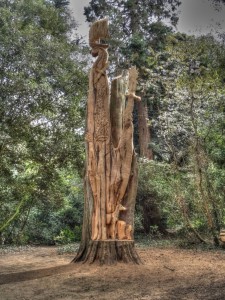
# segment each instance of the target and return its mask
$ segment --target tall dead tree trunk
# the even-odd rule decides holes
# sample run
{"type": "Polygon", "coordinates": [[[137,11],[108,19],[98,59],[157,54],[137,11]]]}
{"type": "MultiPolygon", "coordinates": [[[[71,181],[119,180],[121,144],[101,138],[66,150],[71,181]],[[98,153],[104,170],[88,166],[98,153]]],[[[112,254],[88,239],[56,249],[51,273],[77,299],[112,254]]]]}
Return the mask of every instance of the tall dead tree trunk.
{"type": "MultiPolygon", "coordinates": [[[[151,141],[151,137],[149,128],[148,123],[148,109],[147,104],[143,101],[137,103],[138,119],[138,124],[139,146],[139,153],[140,157],[144,157],[151,160],[153,159],[153,155],[152,151],[149,147],[149,145],[151,141]]],[[[139,34],[140,30],[140,26],[141,18],[139,17],[138,8],[138,0],[133,0],[135,1],[131,1],[129,12],[131,21],[130,24],[130,28],[133,36],[139,34]]],[[[138,53],[135,54],[139,55],[138,53]]]]}
{"type": "Polygon", "coordinates": [[[128,82],[120,76],[114,79],[112,83],[111,100],[110,97],[109,86],[106,71],[108,64],[108,55],[107,51],[108,45],[101,43],[100,38],[105,39],[108,35],[108,24],[106,19],[94,23],[90,29],[90,45],[92,49],[92,55],[97,58],[91,70],[89,78],[89,92],[87,108],[86,141],[86,163],[85,186],[85,208],[83,226],[83,234],[80,248],[77,255],[73,261],[76,262],[80,261],[92,263],[97,261],[101,264],[110,264],[120,261],[137,263],[141,262],[134,248],[133,232],[134,208],[136,196],[137,184],[137,172],[136,159],[133,144],[133,122],[132,115],[134,104],[134,100],[140,101],[140,98],[135,95],[137,76],[138,76],[136,68],[130,68],[128,82]],[[125,95],[128,85],[128,93],[125,97],[125,95]]]}
{"type": "Polygon", "coordinates": [[[137,105],[138,117],[138,125],[139,143],[139,147],[140,157],[144,157],[150,160],[154,159],[153,158],[153,154],[152,151],[149,146],[151,139],[150,132],[148,124],[148,110],[147,105],[142,102],[139,102],[137,105]]]}

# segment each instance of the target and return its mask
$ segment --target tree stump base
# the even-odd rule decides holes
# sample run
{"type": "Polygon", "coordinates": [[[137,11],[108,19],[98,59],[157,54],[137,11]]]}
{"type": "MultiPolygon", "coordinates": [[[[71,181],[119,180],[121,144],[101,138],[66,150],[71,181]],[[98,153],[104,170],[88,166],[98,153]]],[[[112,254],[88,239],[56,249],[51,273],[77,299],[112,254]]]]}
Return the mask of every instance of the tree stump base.
{"type": "Polygon", "coordinates": [[[87,263],[91,264],[97,262],[101,265],[110,265],[115,264],[118,262],[128,263],[135,264],[141,264],[141,261],[135,249],[134,242],[133,240],[94,240],[90,241],[88,249],[81,254],[79,252],[72,262],[80,262],[87,263]]]}

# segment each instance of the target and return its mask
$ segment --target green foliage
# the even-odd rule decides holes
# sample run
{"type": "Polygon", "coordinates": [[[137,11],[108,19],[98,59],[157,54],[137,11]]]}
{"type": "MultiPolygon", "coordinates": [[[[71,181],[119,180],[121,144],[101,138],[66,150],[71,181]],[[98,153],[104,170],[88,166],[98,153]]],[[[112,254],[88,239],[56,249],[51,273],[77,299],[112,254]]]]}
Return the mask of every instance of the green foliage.
{"type": "Polygon", "coordinates": [[[56,243],[59,244],[64,244],[80,240],[83,209],[83,187],[78,176],[71,175],[69,172],[64,172],[60,174],[63,180],[61,182],[61,186],[64,190],[64,197],[63,201],[60,205],[53,201],[50,202],[44,201],[33,204],[28,213],[22,214],[11,224],[7,228],[3,233],[5,238],[5,244],[13,243],[20,244],[46,244],[51,245],[56,243]]]}
{"type": "Polygon", "coordinates": [[[74,232],[68,228],[66,228],[61,230],[59,235],[54,238],[54,240],[55,240],[57,244],[69,244],[73,242],[74,242],[74,232]]]}
{"type": "MultiPolygon", "coordinates": [[[[191,168],[193,184],[196,190],[196,195],[192,202],[196,214],[205,221],[196,222],[204,225],[212,235],[218,245],[218,233],[220,228],[224,226],[223,220],[224,190],[218,187],[224,185],[223,176],[217,176],[223,168],[223,160],[224,146],[223,139],[224,117],[224,71],[221,67],[221,61],[224,61],[224,47],[211,37],[207,36],[196,39],[191,37],[174,49],[178,58],[182,64],[180,75],[177,81],[176,94],[176,100],[179,104],[181,110],[177,112],[177,116],[181,113],[183,117],[182,124],[183,131],[186,136],[186,147],[189,159],[187,162],[191,168]],[[217,153],[217,158],[212,155],[213,153],[217,153]],[[220,158],[218,161],[218,154],[220,158]]],[[[177,149],[171,138],[167,133],[167,140],[169,145],[173,149],[177,149]]],[[[171,122],[181,127],[181,122],[175,117],[171,122]]],[[[177,156],[176,150],[173,156],[177,156]]]]}
{"type": "MultiPolygon", "coordinates": [[[[145,226],[143,219],[145,217],[146,203],[150,203],[151,211],[150,217],[153,218],[155,212],[154,203],[160,210],[160,215],[166,222],[166,227],[182,235],[184,231],[205,236],[210,242],[211,236],[214,238],[219,235],[217,230],[225,226],[224,209],[224,186],[225,182],[224,169],[212,162],[204,166],[201,166],[202,174],[201,179],[198,171],[196,171],[197,163],[191,160],[193,155],[190,155],[190,160],[188,165],[184,167],[177,167],[176,165],[163,162],[142,160],[139,164],[139,180],[137,200],[137,211],[138,211],[136,223],[138,225],[136,229],[141,232],[141,225],[145,226]]],[[[159,227],[150,225],[148,233],[153,234],[155,229],[158,233],[159,227]]],[[[201,157],[201,163],[203,163],[203,157],[201,157]]],[[[190,235],[190,240],[194,237],[190,235]]]]}
{"type": "Polygon", "coordinates": [[[177,7],[182,3],[178,0],[168,1],[148,1],[150,0],[142,1],[127,0],[123,1],[115,0],[111,1],[103,0],[92,0],[86,8],[85,6],[85,15],[88,22],[92,22],[97,19],[107,16],[110,20],[110,47],[109,51],[112,53],[111,58],[111,67],[118,72],[125,68],[130,67],[133,63],[139,67],[145,65],[146,63],[148,48],[150,46],[157,50],[163,48],[166,36],[168,32],[171,32],[171,28],[162,23],[162,20],[166,20],[174,26],[177,22],[177,7]]]}
{"type": "Polygon", "coordinates": [[[77,57],[83,51],[77,43],[78,37],[73,40],[68,37],[75,25],[69,14],[65,1],[30,0],[26,1],[3,1],[0,6],[0,82],[0,171],[0,231],[5,230],[21,213],[25,215],[34,205],[54,203],[53,206],[59,206],[63,202],[64,190],[60,173],[66,167],[82,171],[84,159],[84,147],[82,141],[82,134],[84,110],[84,100],[86,93],[87,78],[83,70],[86,62],[78,61],[77,57]]]}
{"type": "MultiPolygon", "coordinates": [[[[171,228],[176,229],[183,225],[179,208],[175,200],[175,192],[174,188],[176,177],[176,172],[170,164],[155,161],[141,160],[139,163],[139,180],[137,198],[137,207],[138,211],[142,211],[142,219],[147,208],[146,203],[150,206],[151,213],[150,215],[153,219],[155,214],[155,222],[151,225],[149,222],[149,229],[148,233],[155,229],[157,220],[159,226],[165,225],[164,228],[168,227],[171,228]],[[163,224],[164,221],[167,224],[163,224]],[[156,220],[158,218],[160,219],[156,220]]],[[[143,225],[143,218],[142,223],[143,225]]]]}
{"type": "Polygon", "coordinates": [[[56,243],[57,244],[69,244],[75,242],[79,242],[81,238],[82,229],[81,226],[75,226],[74,230],[69,229],[71,228],[66,228],[61,230],[59,235],[54,238],[54,240],[56,243]]]}

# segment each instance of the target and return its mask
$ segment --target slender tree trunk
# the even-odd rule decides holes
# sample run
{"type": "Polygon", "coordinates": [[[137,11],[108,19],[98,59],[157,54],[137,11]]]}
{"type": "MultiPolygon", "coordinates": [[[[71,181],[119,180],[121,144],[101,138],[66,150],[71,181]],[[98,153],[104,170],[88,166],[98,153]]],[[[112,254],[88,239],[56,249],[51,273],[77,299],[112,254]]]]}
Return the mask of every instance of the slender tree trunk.
{"type": "MultiPolygon", "coordinates": [[[[149,147],[150,141],[151,143],[151,138],[148,123],[148,111],[147,104],[143,101],[137,103],[138,117],[138,123],[139,145],[139,153],[140,157],[144,157],[148,159],[152,160],[153,158],[152,150],[149,147]]],[[[132,35],[134,36],[140,32],[140,26],[141,18],[139,17],[138,8],[138,0],[133,0],[132,2],[131,0],[130,15],[131,22],[130,24],[132,35]]]]}
{"type": "Polygon", "coordinates": [[[151,139],[150,132],[148,124],[148,110],[147,105],[142,102],[138,102],[137,106],[138,114],[138,126],[139,140],[140,156],[148,159],[151,160],[153,159],[153,155],[152,151],[149,146],[151,139]]]}
{"type": "Polygon", "coordinates": [[[106,71],[108,64],[108,60],[107,45],[100,43],[99,38],[106,38],[107,34],[107,22],[105,19],[95,22],[90,29],[90,45],[92,48],[92,55],[97,57],[90,74],[89,81],[89,92],[87,110],[86,141],[86,153],[85,196],[85,203],[82,239],[80,248],[73,262],[77,262],[81,261],[91,263],[97,261],[101,264],[111,264],[120,261],[126,262],[139,263],[140,260],[134,248],[133,233],[134,208],[137,188],[137,174],[136,159],[133,144],[133,123],[132,114],[135,99],[140,101],[140,98],[135,95],[137,74],[136,68],[129,69],[128,93],[126,101],[125,92],[127,83],[121,76],[113,80],[112,85],[111,100],[109,97],[109,87],[106,71]]]}

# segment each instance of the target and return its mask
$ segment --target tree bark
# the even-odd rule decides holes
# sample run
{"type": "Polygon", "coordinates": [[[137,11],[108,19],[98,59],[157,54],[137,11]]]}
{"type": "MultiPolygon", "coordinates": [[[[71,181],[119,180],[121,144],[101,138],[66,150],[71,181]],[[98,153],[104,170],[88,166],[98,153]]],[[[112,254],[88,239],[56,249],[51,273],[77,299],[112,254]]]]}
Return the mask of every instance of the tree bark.
{"type": "Polygon", "coordinates": [[[134,243],[134,241],[130,241],[108,240],[97,240],[95,241],[91,241],[89,245],[88,252],[83,262],[91,264],[97,261],[98,261],[100,265],[106,264],[109,265],[116,264],[117,262],[132,263],[140,264],[142,262],[141,261],[135,250],[134,243]]]}
{"type": "Polygon", "coordinates": [[[133,144],[133,121],[132,116],[134,104],[134,100],[140,101],[140,98],[135,95],[137,78],[138,74],[136,68],[129,69],[128,91],[127,100],[125,94],[127,82],[120,76],[114,79],[112,83],[111,100],[109,96],[109,86],[106,71],[108,64],[108,56],[107,49],[108,45],[100,43],[100,38],[106,37],[107,33],[107,20],[101,20],[94,23],[90,30],[90,45],[92,48],[92,55],[97,58],[91,70],[89,78],[89,92],[87,108],[86,139],[86,162],[85,185],[85,206],[81,246],[73,262],[79,262],[79,261],[92,263],[97,261],[101,264],[112,264],[118,261],[139,263],[140,261],[134,247],[133,235],[134,219],[134,209],[137,187],[137,172],[136,159],[133,144]]]}
{"type": "Polygon", "coordinates": [[[149,147],[151,140],[151,138],[148,123],[148,116],[147,105],[142,102],[138,102],[137,104],[138,116],[138,127],[139,139],[140,157],[144,157],[150,160],[154,159],[153,158],[153,154],[151,148],[149,147]]]}
{"type": "MultiPolygon", "coordinates": [[[[149,146],[151,139],[150,133],[147,120],[148,120],[148,111],[147,104],[142,101],[137,103],[138,117],[138,122],[139,144],[139,153],[140,157],[144,157],[152,160],[153,158],[152,150],[149,147],[149,146]]],[[[139,34],[140,30],[140,24],[141,20],[139,16],[138,9],[138,0],[132,0],[131,3],[129,12],[131,21],[130,24],[131,31],[133,36],[139,34]]]]}

